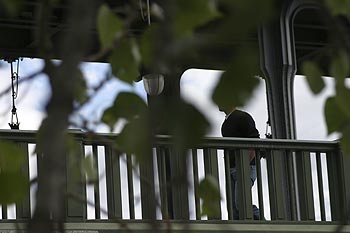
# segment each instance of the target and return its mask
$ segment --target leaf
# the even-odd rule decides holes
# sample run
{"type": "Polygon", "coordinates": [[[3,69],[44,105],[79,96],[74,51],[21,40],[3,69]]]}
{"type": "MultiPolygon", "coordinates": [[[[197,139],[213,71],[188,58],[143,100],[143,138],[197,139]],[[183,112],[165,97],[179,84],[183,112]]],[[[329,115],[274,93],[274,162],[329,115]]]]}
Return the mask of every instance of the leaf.
{"type": "Polygon", "coordinates": [[[176,10],[175,8],[174,24],[174,28],[175,36],[181,37],[191,35],[194,29],[216,18],[220,15],[213,0],[179,0],[175,2],[176,10]]]}
{"type": "Polygon", "coordinates": [[[350,125],[348,121],[348,126],[346,130],[344,130],[342,134],[342,138],[340,139],[340,143],[342,150],[345,155],[350,156],[350,125]]]}
{"type": "Polygon", "coordinates": [[[81,169],[79,169],[81,166],[81,161],[84,157],[83,156],[81,145],[76,139],[74,133],[73,134],[69,134],[65,136],[65,144],[67,148],[67,174],[70,178],[71,182],[71,184],[85,182],[86,178],[85,173],[83,173],[81,169]]]}
{"type": "Polygon", "coordinates": [[[173,116],[172,131],[176,138],[177,144],[180,148],[189,148],[197,144],[202,137],[204,137],[209,127],[209,122],[199,110],[195,107],[185,102],[180,101],[180,102],[173,110],[173,116]]]}
{"type": "Polygon", "coordinates": [[[342,80],[349,75],[349,58],[347,54],[343,52],[337,56],[333,58],[331,63],[330,70],[331,76],[337,78],[338,80],[342,80]]]}
{"type": "Polygon", "coordinates": [[[305,75],[308,82],[310,88],[314,94],[317,94],[321,92],[325,86],[324,82],[321,76],[322,76],[322,74],[316,63],[308,61],[303,63],[302,69],[305,75]]]}
{"type": "Polygon", "coordinates": [[[190,104],[185,102],[181,99],[171,102],[162,103],[164,106],[158,110],[158,112],[154,114],[156,118],[156,127],[161,134],[166,134],[174,136],[174,141],[175,147],[181,151],[187,148],[189,148],[197,144],[202,138],[206,133],[210,125],[208,121],[200,111],[195,107],[190,104]]]}
{"type": "Polygon", "coordinates": [[[5,205],[13,203],[17,203],[21,201],[26,195],[29,189],[29,183],[27,179],[18,172],[1,172],[0,175],[0,190],[1,188],[0,197],[0,203],[1,205],[5,205]]]}
{"type": "Polygon", "coordinates": [[[1,147],[0,154],[0,171],[3,172],[12,172],[19,171],[22,167],[25,161],[25,154],[19,147],[19,146],[13,143],[9,142],[0,141],[0,149],[1,147]]]}
{"type": "Polygon", "coordinates": [[[151,154],[152,140],[151,131],[149,126],[149,122],[147,117],[137,117],[133,119],[127,124],[126,124],[122,131],[118,136],[116,140],[116,143],[123,152],[136,155],[138,161],[141,161],[151,154]]]}
{"type": "Polygon", "coordinates": [[[214,102],[223,109],[232,108],[232,106],[243,106],[250,97],[253,91],[259,82],[255,77],[259,72],[259,65],[257,58],[259,57],[256,51],[254,51],[247,49],[249,50],[243,50],[234,58],[232,62],[229,66],[226,72],[223,73],[213,93],[212,98],[214,102]]]}
{"type": "Polygon", "coordinates": [[[330,97],[326,100],[325,107],[325,117],[327,125],[328,134],[330,134],[337,131],[341,132],[346,123],[346,118],[342,112],[338,105],[335,97],[330,97]]]}
{"type": "Polygon", "coordinates": [[[326,5],[330,10],[333,15],[338,16],[336,15],[341,15],[350,16],[350,1],[348,0],[325,0],[326,5]]]}
{"type": "Polygon", "coordinates": [[[206,175],[206,176],[200,183],[198,189],[198,193],[199,197],[203,200],[202,211],[202,215],[207,215],[210,217],[216,217],[220,215],[220,203],[219,205],[221,198],[220,191],[218,182],[214,177],[210,175],[206,175]]]}
{"type": "Polygon", "coordinates": [[[90,183],[94,182],[98,180],[97,168],[96,167],[95,160],[91,154],[90,154],[81,160],[81,170],[83,175],[87,175],[86,176],[88,183],[90,183]]]}
{"type": "Polygon", "coordinates": [[[160,31],[159,30],[159,25],[155,24],[151,24],[145,31],[141,37],[139,44],[140,44],[140,51],[142,59],[142,64],[146,66],[148,66],[152,63],[154,54],[155,47],[153,46],[156,44],[157,38],[158,40],[157,35],[159,35],[160,31]]]}
{"type": "Polygon", "coordinates": [[[118,120],[122,118],[127,120],[131,120],[133,117],[143,115],[148,111],[146,103],[144,102],[142,98],[137,95],[133,93],[126,92],[123,92],[119,93],[114,102],[112,106],[106,110],[105,111],[102,117],[102,121],[107,124],[111,127],[113,127],[118,120]]]}
{"type": "Polygon", "coordinates": [[[13,17],[17,15],[22,7],[24,2],[23,0],[1,0],[0,3],[0,7],[4,9],[8,14],[9,16],[13,17]]]}
{"type": "Polygon", "coordinates": [[[97,28],[100,41],[103,48],[107,48],[112,46],[115,39],[119,37],[122,33],[123,28],[123,24],[121,20],[116,16],[106,4],[102,4],[98,11],[97,22],[97,28]]]}
{"type": "Polygon", "coordinates": [[[85,103],[86,102],[88,98],[86,90],[87,90],[87,86],[86,81],[82,72],[80,71],[82,70],[77,70],[77,74],[75,75],[79,76],[76,78],[79,80],[75,93],[75,97],[77,101],[81,104],[85,103]]]}
{"type": "Polygon", "coordinates": [[[350,94],[350,90],[344,86],[344,82],[341,83],[343,84],[338,84],[336,88],[336,102],[342,114],[345,117],[350,121],[350,110],[349,106],[350,94]]]}
{"type": "Polygon", "coordinates": [[[111,55],[108,60],[111,65],[113,75],[117,77],[121,80],[130,84],[134,82],[137,78],[139,76],[139,72],[140,54],[138,46],[133,39],[124,39],[120,41],[117,47],[113,50],[111,55]]]}
{"type": "Polygon", "coordinates": [[[347,125],[347,127],[343,130],[343,134],[341,139],[340,140],[340,145],[345,155],[350,156],[350,142],[349,144],[350,140],[350,120],[348,120],[347,125]]]}

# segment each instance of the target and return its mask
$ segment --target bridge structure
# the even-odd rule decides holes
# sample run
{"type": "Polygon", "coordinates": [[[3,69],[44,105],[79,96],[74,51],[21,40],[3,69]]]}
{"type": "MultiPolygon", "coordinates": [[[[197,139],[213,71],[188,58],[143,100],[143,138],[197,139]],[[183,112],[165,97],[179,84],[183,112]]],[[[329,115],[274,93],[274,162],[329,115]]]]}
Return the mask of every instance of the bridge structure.
{"type": "MultiPolygon", "coordinates": [[[[188,157],[186,161],[180,158],[172,147],[172,137],[159,135],[153,147],[153,159],[148,166],[136,165],[133,155],[116,156],[107,140],[100,140],[78,131],[70,132],[80,149],[80,156],[85,156],[89,150],[99,163],[98,167],[105,171],[104,177],[93,186],[84,184],[76,185],[70,178],[73,172],[67,155],[66,179],[67,185],[66,217],[65,228],[67,232],[117,232],[121,231],[150,232],[158,231],[165,232],[326,232],[350,232],[349,222],[350,218],[350,158],[342,153],[338,142],[312,141],[296,140],[293,94],[293,79],[296,74],[301,74],[298,68],[306,60],[316,60],[323,68],[329,64],[329,29],[322,20],[321,7],[313,1],[299,0],[285,0],[280,3],[280,17],[266,25],[261,25],[252,37],[252,42],[260,48],[260,66],[266,81],[267,89],[268,110],[272,128],[273,139],[213,138],[205,138],[197,145],[188,151],[188,157]],[[200,176],[210,175],[221,184],[221,200],[213,200],[213,204],[219,211],[215,216],[201,217],[201,202],[197,189],[200,176]],[[236,160],[241,164],[239,171],[239,186],[240,220],[234,220],[231,205],[232,195],[229,182],[222,182],[229,179],[229,164],[220,158],[226,148],[235,150],[237,155],[236,160]],[[256,161],[258,174],[256,191],[251,191],[249,183],[248,156],[243,156],[249,149],[255,149],[258,155],[256,161]],[[182,174],[184,169],[188,170],[190,184],[168,183],[169,179],[182,174]],[[254,220],[251,208],[253,196],[257,197],[262,220],[254,220]],[[87,201],[88,192],[93,194],[93,201],[87,201]],[[135,173],[140,173],[140,180],[135,180],[135,173]],[[265,155],[263,159],[259,158],[261,151],[265,155]],[[93,211],[93,216],[87,216],[93,211]]],[[[36,9],[41,6],[39,2],[27,0],[18,18],[0,17],[0,57],[4,59],[16,57],[40,57],[37,51],[39,44],[32,36],[37,27],[35,20],[36,9]]],[[[30,156],[31,148],[36,144],[36,131],[1,130],[0,138],[18,143],[28,155],[26,166],[22,171],[29,179],[31,174],[40,172],[40,155],[30,156]],[[30,164],[37,164],[34,170],[30,164]]],[[[203,51],[200,60],[194,60],[185,67],[220,69],[223,61],[233,54],[239,43],[233,38],[213,44],[212,51],[203,51]]],[[[15,217],[8,216],[8,206],[2,206],[2,218],[0,222],[1,232],[24,232],[34,206],[30,194],[23,202],[15,205],[15,217]]],[[[64,20],[67,4],[63,1],[62,5],[57,5],[50,23],[50,34],[52,42],[58,41],[68,27],[64,20]]],[[[126,2],[120,0],[106,2],[115,9],[116,14],[122,14],[122,6],[126,2]]],[[[178,93],[180,77],[178,81],[166,86],[165,93],[178,93]]],[[[98,51],[99,47],[96,31],[91,32],[94,43],[91,47],[91,53],[98,51]]],[[[209,26],[198,34],[204,36],[215,33],[215,29],[209,26]]],[[[142,33],[142,26],[136,25],[133,33],[142,33]]],[[[99,135],[111,140],[118,135],[99,135]]],[[[60,58],[60,49],[55,47],[55,55],[60,58]]],[[[323,75],[329,75],[329,71],[325,69],[323,75]]]]}

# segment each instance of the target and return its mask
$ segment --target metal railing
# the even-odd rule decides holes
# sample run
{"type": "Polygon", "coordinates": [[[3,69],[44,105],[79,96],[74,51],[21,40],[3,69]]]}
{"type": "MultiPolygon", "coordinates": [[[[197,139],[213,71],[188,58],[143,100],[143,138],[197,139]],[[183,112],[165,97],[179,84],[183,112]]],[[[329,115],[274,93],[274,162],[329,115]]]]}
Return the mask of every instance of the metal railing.
{"type": "MultiPolygon", "coordinates": [[[[91,219],[137,219],[226,220],[233,220],[232,197],[230,185],[230,173],[229,162],[224,151],[231,150],[235,151],[238,176],[238,187],[239,219],[244,220],[253,220],[252,203],[259,207],[261,221],[287,220],[298,221],[333,221],[348,220],[348,213],[350,186],[350,158],[342,155],[337,142],[230,138],[204,138],[196,147],[179,154],[172,145],[172,138],[167,136],[157,136],[152,154],[138,162],[134,155],[118,154],[109,143],[118,135],[100,134],[96,138],[78,131],[72,131],[72,135],[81,149],[81,156],[92,155],[95,161],[99,179],[92,184],[75,183],[71,177],[77,167],[70,166],[67,158],[67,191],[66,216],[67,222],[85,221],[91,219]],[[213,216],[202,216],[202,202],[198,194],[198,187],[201,180],[209,175],[215,178],[220,191],[221,200],[213,200],[212,206],[221,211],[213,216]],[[250,150],[256,150],[257,181],[252,190],[250,186],[248,156],[244,156],[250,150]]],[[[22,172],[30,179],[35,179],[36,174],[40,173],[40,156],[33,154],[36,139],[36,132],[28,131],[12,131],[2,130],[0,134],[0,140],[8,140],[18,143],[27,153],[27,162],[22,172]]],[[[29,219],[35,204],[35,187],[32,186],[30,194],[22,203],[11,206],[2,206],[1,219],[29,219]]]]}

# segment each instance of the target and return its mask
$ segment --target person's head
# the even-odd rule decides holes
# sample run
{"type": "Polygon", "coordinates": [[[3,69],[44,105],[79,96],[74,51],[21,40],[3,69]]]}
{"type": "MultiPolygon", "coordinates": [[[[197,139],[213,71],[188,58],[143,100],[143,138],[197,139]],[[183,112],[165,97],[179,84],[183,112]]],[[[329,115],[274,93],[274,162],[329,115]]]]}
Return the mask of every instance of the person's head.
{"type": "Polygon", "coordinates": [[[235,105],[231,104],[233,105],[222,105],[218,104],[219,111],[226,113],[224,114],[228,114],[230,113],[236,108],[235,105]]]}

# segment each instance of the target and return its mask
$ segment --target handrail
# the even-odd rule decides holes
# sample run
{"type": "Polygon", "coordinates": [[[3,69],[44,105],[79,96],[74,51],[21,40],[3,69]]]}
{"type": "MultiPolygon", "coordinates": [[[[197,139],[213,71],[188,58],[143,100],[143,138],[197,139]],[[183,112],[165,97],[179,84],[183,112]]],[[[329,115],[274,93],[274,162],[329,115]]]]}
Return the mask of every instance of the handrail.
{"type": "MultiPolygon", "coordinates": [[[[322,152],[338,150],[340,149],[338,141],[306,140],[278,139],[260,139],[252,138],[208,137],[204,137],[195,147],[225,149],[234,147],[240,149],[278,149],[301,150],[309,150],[313,147],[313,152],[324,151],[322,152]]],[[[110,144],[119,135],[112,133],[97,133],[96,135],[79,130],[68,130],[69,134],[87,144],[99,144],[103,145],[110,144]]],[[[0,139],[3,139],[17,141],[25,141],[29,143],[35,143],[37,134],[38,131],[24,130],[0,130],[0,139]]],[[[168,146],[172,144],[174,140],[173,137],[166,135],[157,135],[155,138],[156,145],[160,146],[164,145],[168,146]]]]}

